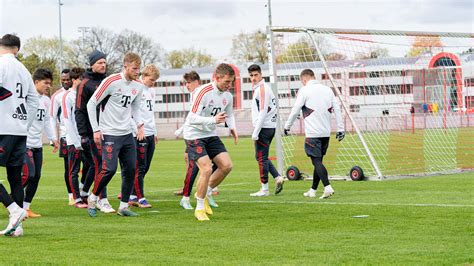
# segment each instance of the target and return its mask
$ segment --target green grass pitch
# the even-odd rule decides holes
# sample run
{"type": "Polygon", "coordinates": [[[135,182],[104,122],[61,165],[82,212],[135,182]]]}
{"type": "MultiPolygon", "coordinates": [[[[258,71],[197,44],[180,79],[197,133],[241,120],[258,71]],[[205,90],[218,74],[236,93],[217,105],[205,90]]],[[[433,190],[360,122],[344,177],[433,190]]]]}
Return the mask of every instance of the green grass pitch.
{"type": "MultiPolygon", "coordinates": [[[[250,198],[249,194],[259,189],[258,172],[251,141],[248,137],[235,146],[230,139],[224,139],[234,163],[234,169],[220,187],[220,195],[215,198],[220,205],[209,222],[201,223],[194,220],[193,212],[180,209],[179,198],[171,193],[182,186],[184,174],[183,141],[162,141],[158,143],[152,167],[145,180],[145,193],[155,208],[149,209],[133,209],[141,215],[135,218],[99,213],[97,218],[90,218],[85,210],[67,206],[66,190],[62,176],[62,161],[47,147],[44,151],[44,168],[38,191],[31,208],[44,217],[24,221],[25,236],[18,238],[0,237],[0,264],[150,264],[249,264],[296,265],[367,264],[371,265],[388,264],[464,265],[474,263],[474,193],[474,173],[469,173],[377,182],[336,181],[332,183],[337,194],[326,200],[304,198],[302,194],[311,186],[311,181],[286,182],[281,195],[262,198],[250,198]],[[352,218],[357,215],[369,215],[368,218],[352,218]]],[[[117,194],[120,186],[120,177],[117,173],[108,189],[113,208],[118,206],[117,194]]],[[[7,213],[4,209],[0,214],[1,229],[7,224],[7,213]]],[[[6,179],[3,169],[0,179],[6,179]]]]}

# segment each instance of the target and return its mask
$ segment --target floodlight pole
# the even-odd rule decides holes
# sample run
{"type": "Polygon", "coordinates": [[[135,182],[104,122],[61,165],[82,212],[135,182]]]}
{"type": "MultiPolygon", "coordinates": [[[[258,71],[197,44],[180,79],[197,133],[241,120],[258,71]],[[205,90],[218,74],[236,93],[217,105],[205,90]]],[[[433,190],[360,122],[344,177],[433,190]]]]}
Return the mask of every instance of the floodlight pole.
{"type": "Polygon", "coordinates": [[[59,65],[60,69],[59,68],[60,74],[63,68],[63,49],[62,32],[62,25],[61,6],[64,4],[60,1],[62,0],[58,0],[59,19],[59,31],[60,49],[59,65]]]}
{"type": "MultiPolygon", "coordinates": [[[[270,80],[271,87],[273,92],[275,96],[277,110],[279,110],[278,87],[276,81],[276,74],[277,76],[275,65],[276,65],[275,56],[273,48],[274,47],[273,42],[274,38],[272,30],[271,0],[268,0],[267,4],[268,14],[267,39],[267,44],[268,60],[270,80]]],[[[284,156],[282,142],[282,135],[281,137],[282,128],[281,124],[280,117],[277,117],[277,122],[275,138],[276,153],[277,161],[277,169],[280,174],[285,175],[284,168],[284,156]]]]}

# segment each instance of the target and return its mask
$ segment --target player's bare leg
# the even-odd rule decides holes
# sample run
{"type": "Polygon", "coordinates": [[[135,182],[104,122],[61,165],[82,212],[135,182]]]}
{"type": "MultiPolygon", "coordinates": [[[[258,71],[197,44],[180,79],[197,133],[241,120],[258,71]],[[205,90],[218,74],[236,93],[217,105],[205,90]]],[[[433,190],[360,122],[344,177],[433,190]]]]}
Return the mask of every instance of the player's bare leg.
{"type": "Polygon", "coordinates": [[[209,203],[210,207],[218,207],[218,204],[214,200],[212,194],[213,189],[217,187],[225,178],[231,171],[233,166],[230,156],[227,152],[223,152],[214,157],[213,162],[217,165],[217,169],[213,172],[210,178],[209,183],[207,190],[207,196],[209,203]]]}
{"type": "Polygon", "coordinates": [[[212,162],[207,155],[198,159],[196,162],[198,166],[200,175],[199,176],[199,180],[197,185],[197,189],[196,196],[197,203],[195,211],[195,217],[200,221],[204,221],[209,220],[207,214],[212,214],[212,211],[207,202],[206,197],[207,190],[211,174],[212,174],[212,162]]]}

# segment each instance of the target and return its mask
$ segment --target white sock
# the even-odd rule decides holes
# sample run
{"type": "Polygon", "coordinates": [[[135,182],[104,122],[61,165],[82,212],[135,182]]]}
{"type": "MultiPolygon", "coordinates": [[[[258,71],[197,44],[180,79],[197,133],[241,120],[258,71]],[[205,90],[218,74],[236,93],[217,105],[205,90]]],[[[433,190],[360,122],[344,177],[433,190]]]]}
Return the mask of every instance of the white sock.
{"type": "Polygon", "coordinates": [[[142,202],[144,200],[146,200],[146,198],[141,198],[137,201],[142,202]]]}
{"type": "Polygon", "coordinates": [[[268,191],[268,183],[264,184],[261,184],[261,189],[264,190],[268,191]]]}
{"type": "Polygon", "coordinates": [[[31,203],[25,202],[23,202],[23,209],[28,210],[30,206],[31,203]]]}
{"type": "Polygon", "coordinates": [[[333,187],[332,189],[331,185],[328,185],[324,187],[324,191],[326,192],[327,191],[333,191],[333,187]]]}
{"type": "Polygon", "coordinates": [[[205,195],[210,196],[212,195],[212,192],[213,188],[212,188],[209,186],[208,185],[207,194],[205,195]]]}
{"type": "Polygon", "coordinates": [[[122,202],[121,200],[119,207],[119,209],[124,209],[129,207],[128,202],[122,202]]]}
{"type": "Polygon", "coordinates": [[[205,209],[204,204],[204,199],[203,199],[196,197],[197,201],[196,210],[203,210],[205,209]]]}
{"type": "Polygon", "coordinates": [[[188,201],[190,201],[190,198],[185,196],[184,195],[182,199],[188,201]]]}
{"type": "Polygon", "coordinates": [[[130,200],[137,199],[137,196],[135,195],[130,195],[130,200]]]}
{"type": "Polygon", "coordinates": [[[16,212],[20,210],[21,208],[14,202],[7,207],[7,208],[10,214],[14,212],[16,212]]]}
{"type": "Polygon", "coordinates": [[[89,200],[94,201],[92,202],[97,202],[98,200],[98,196],[97,196],[92,193],[89,195],[89,200]]]}
{"type": "Polygon", "coordinates": [[[79,183],[79,190],[82,190],[84,186],[84,184],[83,183],[79,183]]]}
{"type": "Polygon", "coordinates": [[[81,197],[87,197],[89,194],[81,189],[80,194],[81,197]]]}
{"type": "Polygon", "coordinates": [[[68,196],[71,200],[73,198],[73,194],[72,193],[68,193],[68,196]]]}

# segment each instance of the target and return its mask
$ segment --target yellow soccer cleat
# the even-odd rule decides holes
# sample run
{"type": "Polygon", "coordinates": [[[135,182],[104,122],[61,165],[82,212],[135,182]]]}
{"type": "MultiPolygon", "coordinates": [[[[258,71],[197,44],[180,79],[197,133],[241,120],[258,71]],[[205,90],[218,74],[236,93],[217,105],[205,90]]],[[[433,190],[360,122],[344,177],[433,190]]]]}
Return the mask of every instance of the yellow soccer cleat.
{"type": "Polygon", "coordinates": [[[194,214],[197,220],[200,221],[208,221],[210,220],[206,213],[206,210],[195,210],[195,213],[194,214]]]}
{"type": "Polygon", "coordinates": [[[213,215],[213,211],[209,203],[209,201],[207,197],[206,197],[204,201],[205,210],[206,214],[211,215],[213,215]]]}
{"type": "Polygon", "coordinates": [[[41,214],[35,213],[29,209],[25,210],[27,211],[27,217],[30,218],[36,218],[41,217],[41,214]]]}

